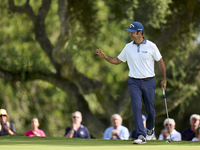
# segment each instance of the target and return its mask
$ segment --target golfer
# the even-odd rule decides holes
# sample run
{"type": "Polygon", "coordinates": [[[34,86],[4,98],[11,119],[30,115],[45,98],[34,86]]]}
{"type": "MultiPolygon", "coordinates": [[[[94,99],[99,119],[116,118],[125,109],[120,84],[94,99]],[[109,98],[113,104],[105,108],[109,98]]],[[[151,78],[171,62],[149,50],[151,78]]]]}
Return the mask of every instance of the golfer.
{"type": "Polygon", "coordinates": [[[162,88],[166,89],[167,80],[166,79],[166,74],[165,65],[161,55],[156,45],[152,42],[148,40],[143,37],[143,33],[144,27],[140,22],[134,22],[130,24],[130,27],[126,31],[130,32],[130,36],[133,41],[127,44],[122,51],[117,57],[110,57],[105,54],[101,49],[96,49],[96,54],[113,64],[119,64],[122,62],[127,62],[129,69],[129,80],[128,78],[129,94],[131,99],[133,115],[134,119],[135,127],[137,133],[138,139],[134,140],[133,144],[139,144],[146,143],[146,140],[151,140],[154,136],[155,112],[154,103],[155,91],[156,85],[154,77],[155,76],[154,69],[154,60],[158,62],[159,66],[163,79],[160,84],[162,88]],[[147,133],[145,133],[142,117],[142,106],[141,97],[144,103],[147,116],[146,126],[147,128],[147,133]]]}

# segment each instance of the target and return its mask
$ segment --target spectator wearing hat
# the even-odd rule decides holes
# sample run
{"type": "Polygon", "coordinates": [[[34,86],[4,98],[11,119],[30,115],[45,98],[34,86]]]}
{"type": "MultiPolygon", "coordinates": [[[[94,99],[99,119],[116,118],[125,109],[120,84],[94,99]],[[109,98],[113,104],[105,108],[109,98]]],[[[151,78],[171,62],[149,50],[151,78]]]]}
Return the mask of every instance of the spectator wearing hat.
{"type": "MultiPolygon", "coordinates": [[[[130,140],[133,139],[137,139],[138,136],[136,130],[134,129],[131,134],[129,138],[130,140]]],[[[142,115],[143,123],[145,132],[147,132],[146,123],[146,119],[145,115],[142,115]]],[[[152,140],[156,140],[155,132],[154,131],[154,136],[152,140]]]]}
{"type": "Polygon", "coordinates": [[[39,129],[38,130],[39,124],[38,118],[33,118],[31,121],[31,125],[32,129],[26,132],[25,135],[25,136],[34,137],[32,136],[46,137],[46,136],[43,130],[39,129]]]}
{"type": "Polygon", "coordinates": [[[189,119],[190,123],[190,127],[185,129],[181,132],[182,138],[182,140],[191,141],[195,136],[195,131],[197,130],[200,123],[200,115],[196,114],[192,114],[190,117],[190,121],[189,119]]]}
{"type": "Polygon", "coordinates": [[[111,117],[111,122],[112,126],[108,127],[105,131],[103,137],[103,139],[107,140],[112,139],[118,140],[116,139],[124,140],[128,140],[129,136],[129,132],[127,128],[126,127],[121,125],[122,123],[122,117],[118,114],[113,114],[111,117]]]}
{"type": "Polygon", "coordinates": [[[7,122],[8,115],[5,109],[0,109],[0,136],[9,135],[16,135],[16,130],[14,124],[8,121],[7,122]]]}
{"type": "Polygon", "coordinates": [[[175,120],[171,118],[168,119],[167,117],[164,121],[163,126],[164,124],[164,129],[162,130],[160,135],[159,136],[158,140],[169,140],[170,138],[170,133],[171,135],[171,140],[174,141],[181,141],[181,134],[179,132],[175,130],[175,120]]]}

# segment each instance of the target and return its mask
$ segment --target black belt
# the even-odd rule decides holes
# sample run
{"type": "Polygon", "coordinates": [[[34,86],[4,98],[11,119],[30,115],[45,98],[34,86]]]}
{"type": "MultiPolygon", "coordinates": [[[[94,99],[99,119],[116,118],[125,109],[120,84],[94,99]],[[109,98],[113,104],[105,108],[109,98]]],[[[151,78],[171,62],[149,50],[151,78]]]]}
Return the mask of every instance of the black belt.
{"type": "Polygon", "coordinates": [[[142,78],[136,78],[130,77],[137,80],[146,81],[150,80],[151,79],[155,77],[142,78]]]}

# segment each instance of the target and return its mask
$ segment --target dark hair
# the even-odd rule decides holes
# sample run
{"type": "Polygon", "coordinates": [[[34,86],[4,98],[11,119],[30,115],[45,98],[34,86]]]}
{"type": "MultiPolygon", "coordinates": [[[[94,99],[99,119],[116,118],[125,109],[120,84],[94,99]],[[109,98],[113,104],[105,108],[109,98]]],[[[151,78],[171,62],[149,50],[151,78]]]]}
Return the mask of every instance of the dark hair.
{"type": "MultiPolygon", "coordinates": [[[[141,31],[137,31],[137,35],[139,32],[141,31]]],[[[142,30],[142,36],[143,34],[144,30],[143,32],[142,30]]]]}

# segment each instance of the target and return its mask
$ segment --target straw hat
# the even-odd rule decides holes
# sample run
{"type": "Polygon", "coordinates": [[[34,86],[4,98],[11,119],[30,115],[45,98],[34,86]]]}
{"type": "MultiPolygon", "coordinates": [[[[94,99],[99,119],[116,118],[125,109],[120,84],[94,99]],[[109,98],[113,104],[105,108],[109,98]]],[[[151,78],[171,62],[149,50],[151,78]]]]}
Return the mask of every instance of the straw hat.
{"type": "Polygon", "coordinates": [[[5,109],[0,109],[0,115],[6,115],[8,118],[8,115],[5,109]]]}

